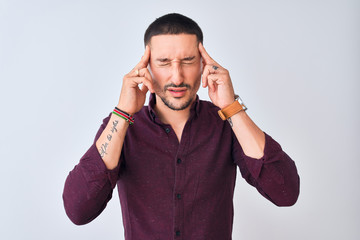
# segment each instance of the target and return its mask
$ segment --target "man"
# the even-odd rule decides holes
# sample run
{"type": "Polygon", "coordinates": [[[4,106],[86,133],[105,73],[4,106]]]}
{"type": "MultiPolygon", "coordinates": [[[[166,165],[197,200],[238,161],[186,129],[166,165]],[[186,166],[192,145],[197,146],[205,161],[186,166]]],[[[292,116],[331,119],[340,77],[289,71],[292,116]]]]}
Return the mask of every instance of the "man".
{"type": "Polygon", "coordinates": [[[294,162],[282,150],[279,144],[257,127],[245,112],[246,107],[235,99],[234,89],[228,71],[210,57],[202,45],[203,39],[202,31],[194,21],[179,14],[169,14],[155,20],[148,28],[145,34],[145,52],[139,63],[124,77],[119,101],[116,108],[103,122],[96,136],[94,143],[81,159],[79,164],[71,171],[66,181],[63,196],[65,209],[70,219],[76,224],[86,224],[98,216],[111,198],[113,189],[117,183],[121,204],[126,240],[145,239],[231,239],[233,216],[233,196],[237,166],[239,166],[242,176],[264,196],[278,206],[290,206],[296,202],[299,192],[299,179],[294,162]],[[207,89],[212,103],[198,99],[197,94],[200,84],[207,89]],[[144,106],[147,91],[151,92],[149,106],[144,106]]]}

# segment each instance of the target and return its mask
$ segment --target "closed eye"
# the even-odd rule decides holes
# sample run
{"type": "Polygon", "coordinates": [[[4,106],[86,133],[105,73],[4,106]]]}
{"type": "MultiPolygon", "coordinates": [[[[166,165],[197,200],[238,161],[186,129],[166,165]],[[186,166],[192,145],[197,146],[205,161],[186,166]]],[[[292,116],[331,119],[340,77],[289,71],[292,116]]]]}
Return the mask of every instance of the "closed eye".
{"type": "Polygon", "coordinates": [[[192,64],[196,61],[189,60],[185,60],[187,61],[182,61],[182,64],[192,64]]]}
{"type": "Polygon", "coordinates": [[[191,64],[195,62],[194,59],[195,61],[195,56],[191,56],[193,57],[187,57],[181,60],[181,63],[184,64],[191,64]]]}
{"type": "MultiPolygon", "coordinates": [[[[176,62],[179,60],[171,60],[167,58],[158,58],[160,59],[156,59],[158,66],[164,67],[169,66],[171,66],[172,62],[176,62]]],[[[180,64],[189,65],[195,63],[195,56],[191,56],[193,57],[187,57],[180,60],[180,64]]]]}
{"type": "Polygon", "coordinates": [[[159,66],[168,66],[172,63],[170,62],[163,62],[165,63],[160,63],[159,66]]]}
{"type": "Polygon", "coordinates": [[[160,58],[155,61],[157,61],[159,66],[167,66],[171,64],[171,61],[167,58],[160,58]]]}

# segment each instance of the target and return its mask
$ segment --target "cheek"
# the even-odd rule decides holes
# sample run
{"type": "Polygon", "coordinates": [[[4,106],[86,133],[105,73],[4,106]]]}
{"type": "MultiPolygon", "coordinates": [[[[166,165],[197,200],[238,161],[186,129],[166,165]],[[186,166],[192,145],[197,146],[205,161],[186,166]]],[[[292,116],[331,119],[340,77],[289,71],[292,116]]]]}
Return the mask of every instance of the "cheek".
{"type": "Polygon", "coordinates": [[[151,73],[153,80],[160,81],[163,79],[166,79],[167,75],[169,75],[169,71],[163,68],[160,68],[155,67],[151,68],[151,73]]]}
{"type": "Polygon", "coordinates": [[[163,69],[156,68],[152,68],[150,65],[150,71],[154,88],[155,88],[155,92],[159,93],[160,92],[161,92],[163,87],[162,87],[164,80],[162,79],[167,78],[162,70],[163,69]]]}
{"type": "Polygon", "coordinates": [[[195,67],[195,70],[198,75],[201,75],[203,71],[203,64],[201,60],[198,62],[197,63],[195,67]]]}
{"type": "Polygon", "coordinates": [[[201,77],[202,71],[202,66],[200,63],[199,65],[193,66],[192,67],[187,69],[187,71],[185,71],[188,78],[194,79],[198,80],[197,79],[201,77]]]}

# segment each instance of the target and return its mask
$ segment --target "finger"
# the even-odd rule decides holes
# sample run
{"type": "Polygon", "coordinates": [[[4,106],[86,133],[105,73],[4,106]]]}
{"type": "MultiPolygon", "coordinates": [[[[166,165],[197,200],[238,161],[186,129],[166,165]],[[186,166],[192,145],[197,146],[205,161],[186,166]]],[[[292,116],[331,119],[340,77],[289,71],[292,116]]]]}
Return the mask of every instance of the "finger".
{"type": "Polygon", "coordinates": [[[137,86],[140,84],[145,84],[152,93],[154,92],[152,85],[152,77],[148,69],[149,68],[143,68],[141,69],[135,69],[125,76],[126,81],[132,86],[132,87],[137,86]]]}
{"type": "Polygon", "coordinates": [[[154,91],[152,85],[153,82],[152,77],[148,69],[149,68],[144,68],[139,71],[139,75],[145,77],[148,81],[149,79],[149,81],[151,85],[151,92],[153,93],[154,91]]]}
{"type": "Polygon", "coordinates": [[[214,74],[213,70],[211,70],[211,66],[207,65],[206,65],[203,71],[202,79],[203,87],[207,87],[208,85],[208,77],[212,74],[214,74]]]}
{"type": "Polygon", "coordinates": [[[151,74],[150,73],[148,69],[149,68],[141,68],[143,69],[139,69],[138,73],[139,72],[138,76],[141,77],[145,77],[149,79],[150,80],[152,80],[151,74]]]}
{"type": "Polygon", "coordinates": [[[212,78],[213,77],[208,77],[207,80],[207,85],[209,89],[209,91],[215,92],[216,88],[216,79],[212,78]]]}
{"type": "Polygon", "coordinates": [[[134,68],[134,70],[139,69],[146,68],[148,64],[150,57],[150,48],[147,44],[145,50],[143,57],[142,55],[142,57],[140,61],[134,68]]]}
{"type": "Polygon", "coordinates": [[[222,68],[222,67],[215,64],[213,65],[205,65],[204,69],[203,70],[204,72],[208,72],[210,74],[214,74],[225,73],[228,71],[224,68],[222,68]]]}
{"type": "Polygon", "coordinates": [[[202,85],[204,88],[207,87],[207,80],[209,73],[209,72],[204,69],[206,68],[204,68],[202,76],[202,85]]]}
{"type": "Polygon", "coordinates": [[[131,79],[133,80],[133,81],[138,88],[139,84],[142,84],[142,86],[140,90],[143,91],[145,85],[146,89],[147,89],[152,93],[154,93],[154,89],[153,87],[152,80],[151,82],[148,78],[144,77],[136,77],[131,79]]]}
{"type": "Polygon", "coordinates": [[[129,77],[139,77],[140,75],[139,76],[140,71],[139,70],[141,69],[135,68],[131,71],[131,72],[126,75],[129,77]]]}
{"type": "Polygon", "coordinates": [[[147,88],[149,87],[145,87],[147,86],[143,84],[140,90],[144,93],[146,94],[149,89],[147,88]]]}
{"type": "Polygon", "coordinates": [[[215,89],[214,85],[214,81],[216,81],[217,77],[216,78],[213,76],[209,74],[204,74],[203,77],[202,81],[203,85],[204,88],[208,87],[210,89],[208,90],[214,91],[215,89]]]}
{"type": "Polygon", "coordinates": [[[207,84],[209,87],[209,89],[213,91],[217,89],[217,87],[221,85],[225,85],[226,83],[226,77],[228,77],[224,74],[222,73],[220,74],[212,74],[207,77],[207,84]]]}
{"type": "Polygon", "coordinates": [[[199,51],[205,63],[205,64],[214,65],[212,64],[217,64],[209,55],[206,51],[201,42],[199,44],[199,51]]]}
{"type": "Polygon", "coordinates": [[[146,93],[148,89],[151,93],[154,93],[155,92],[154,89],[152,82],[147,80],[148,81],[144,81],[143,83],[143,87],[142,85],[141,91],[145,92],[146,93]]]}
{"type": "Polygon", "coordinates": [[[141,76],[132,76],[126,75],[128,76],[124,77],[123,84],[131,88],[138,87],[140,83],[141,84],[145,84],[151,91],[153,90],[152,85],[152,81],[151,77],[149,73],[144,73],[144,76],[140,77],[141,76]]]}
{"type": "Polygon", "coordinates": [[[223,68],[217,68],[215,71],[214,66],[215,65],[206,65],[203,70],[202,79],[202,83],[203,87],[206,87],[207,85],[207,77],[212,74],[217,74],[225,72],[223,68]]]}
{"type": "Polygon", "coordinates": [[[150,79],[151,79],[151,75],[150,72],[149,72],[147,67],[143,68],[135,68],[127,75],[130,77],[143,77],[145,76],[149,78],[150,79]]]}
{"type": "Polygon", "coordinates": [[[225,80],[223,79],[227,76],[224,76],[224,74],[212,74],[208,76],[208,81],[213,83],[217,85],[223,85],[225,84],[225,80]]]}

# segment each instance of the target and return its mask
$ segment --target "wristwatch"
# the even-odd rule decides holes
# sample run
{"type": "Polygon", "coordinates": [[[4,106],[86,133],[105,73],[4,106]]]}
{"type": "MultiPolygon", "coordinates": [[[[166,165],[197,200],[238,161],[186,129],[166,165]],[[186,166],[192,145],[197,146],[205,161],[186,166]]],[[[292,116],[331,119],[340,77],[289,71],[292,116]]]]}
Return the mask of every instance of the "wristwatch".
{"type": "Polygon", "coordinates": [[[226,120],[231,117],[237,113],[241,111],[246,111],[247,109],[247,108],[240,97],[238,96],[240,95],[235,95],[235,100],[233,103],[226,107],[218,111],[218,113],[222,120],[226,120]]]}

